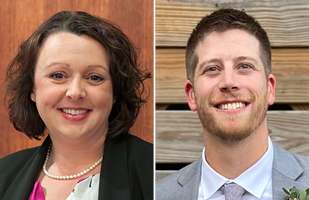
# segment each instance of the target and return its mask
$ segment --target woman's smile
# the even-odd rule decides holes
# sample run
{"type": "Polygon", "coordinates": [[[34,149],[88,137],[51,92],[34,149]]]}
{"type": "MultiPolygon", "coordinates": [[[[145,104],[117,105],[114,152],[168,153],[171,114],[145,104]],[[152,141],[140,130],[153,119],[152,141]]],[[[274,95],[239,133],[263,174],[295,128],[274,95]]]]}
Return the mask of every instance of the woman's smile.
{"type": "Polygon", "coordinates": [[[61,109],[62,112],[73,115],[77,115],[84,114],[90,111],[87,109],[61,109]]]}
{"type": "Polygon", "coordinates": [[[74,108],[61,108],[63,109],[58,109],[64,118],[69,121],[76,122],[82,121],[88,117],[92,111],[93,110],[88,109],[74,108]]]}

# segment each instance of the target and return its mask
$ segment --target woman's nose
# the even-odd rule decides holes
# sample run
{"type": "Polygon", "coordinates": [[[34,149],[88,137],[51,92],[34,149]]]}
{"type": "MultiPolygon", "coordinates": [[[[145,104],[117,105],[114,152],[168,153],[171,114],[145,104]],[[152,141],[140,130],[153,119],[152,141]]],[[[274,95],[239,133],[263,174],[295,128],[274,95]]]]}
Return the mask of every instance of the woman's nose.
{"type": "Polygon", "coordinates": [[[83,88],[83,83],[78,79],[74,79],[68,86],[66,94],[66,96],[74,101],[76,101],[82,99],[86,97],[86,92],[84,86],[83,88]]]}

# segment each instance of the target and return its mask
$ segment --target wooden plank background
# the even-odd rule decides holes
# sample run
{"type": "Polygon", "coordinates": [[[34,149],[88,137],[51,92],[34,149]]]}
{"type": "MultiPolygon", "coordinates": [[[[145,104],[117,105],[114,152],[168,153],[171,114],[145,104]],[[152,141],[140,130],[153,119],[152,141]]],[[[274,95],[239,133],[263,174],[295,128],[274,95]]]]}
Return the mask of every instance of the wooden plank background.
{"type": "Polygon", "coordinates": [[[186,78],[185,63],[185,47],[188,39],[193,29],[203,16],[207,15],[220,8],[230,8],[243,9],[258,20],[266,31],[270,39],[272,48],[272,68],[277,81],[275,107],[283,108],[288,110],[268,111],[267,117],[271,137],[276,144],[292,152],[309,156],[309,47],[309,1],[305,0],[286,1],[240,0],[236,1],[224,0],[212,0],[208,1],[198,0],[156,0],[156,73],[156,161],[159,168],[156,172],[156,180],[175,172],[177,167],[190,163],[200,157],[203,148],[202,133],[202,126],[196,113],[186,110],[180,110],[186,108],[187,101],[184,88],[186,78]]]}
{"type": "MultiPolygon", "coordinates": [[[[7,66],[16,54],[19,46],[26,39],[38,28],[41,23],[49,18],[54,14],[62,10],[79,11],[85,11],[93,15],[99,16],[114,22],[119,25],[141,51],[140,58],[140,62],[143,69],[147,69],[153,73],[153,17],[153,0],[122,0],[118,1],[104,0],[89,0],[85,1],[73,0],[55,0],[51,1],[47,0],[1,0],[0,5],[0,39],[1,43],[0,48],[0,114],[0,125],[1,129],[0,134],[1,138],[0,143],[0,158],[15,151],[26,148],[39,145],[42,141],[30,141],[24,134],[17,132],[9,122],[8,115],[6,110],[3,105],[5,71],[7,66]]],[[[148,103],[143,107],[134,127],[131,130],[132,134],[136,135],[150,142],[153,142],[153,79],[146,80],[146,87],[150,95],[148,103]]]]}
{"type": "Polygon", "coordinates": [[[236,1],[224,0],[212,0],[208,1],[200,0],[156,0],[156,46],[178,46],[184,47],[193,29],[202,17],[220,8],[226,8],[230,7],[238,9],[244,9],[249,14],[255,17],[265,29],[268,34],[272,44],[272,46],[277,47],[287,46],[292,47],[298,46],[305,47],[309,46],[309,24],[307,23],[309,20],[309,5],[307,0],[295,0],[291,1],[283,0],[282,1],[272,0],[267,1],[261,0],[240,0],[236,1]]]}

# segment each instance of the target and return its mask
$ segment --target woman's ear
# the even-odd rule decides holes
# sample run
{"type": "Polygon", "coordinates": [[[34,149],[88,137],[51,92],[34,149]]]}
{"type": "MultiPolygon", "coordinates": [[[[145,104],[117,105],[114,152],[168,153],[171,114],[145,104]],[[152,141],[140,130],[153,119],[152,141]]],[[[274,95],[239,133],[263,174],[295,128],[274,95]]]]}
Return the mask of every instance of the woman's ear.
{"type": "Polygon", "coordinates": [[[30,96],[31,99],[34,103],[35,101],[35,95],[33,91],[30,96]]]}

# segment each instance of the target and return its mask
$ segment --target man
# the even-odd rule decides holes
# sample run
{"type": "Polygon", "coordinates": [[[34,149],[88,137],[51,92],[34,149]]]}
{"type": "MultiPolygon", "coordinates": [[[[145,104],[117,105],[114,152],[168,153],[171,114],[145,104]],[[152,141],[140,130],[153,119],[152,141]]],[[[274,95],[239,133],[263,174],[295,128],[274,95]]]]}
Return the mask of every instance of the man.
{"type": "Polygon", "coordinates": [[[217,200],[232,199],[247,200],[251,199],[276,200],[283,199],[286,194],[282,191],[283,187],[288,189],[294,186],[298,189],[307,189],[309,185],[309,158],[292,154],[273,144],[268,135],[266,116],[268,106],[273,104],[275,100],[275,90],[276,80],[271,71],[271,54],[270,43],[266,33],[257,21],[243,11],[231,9],[221,9],[202,19],[198,24],[189,38],[186,50],[186,57],[187,79],[185,87],[190,110],[197,111],[203,126],[203,140],[205,147],[202,154],[201,159],[182,169],[178,172],[164,179],[158,181],[156,185],[156,199],[161,200],[197,200],[213,199],[217,200]]]}

